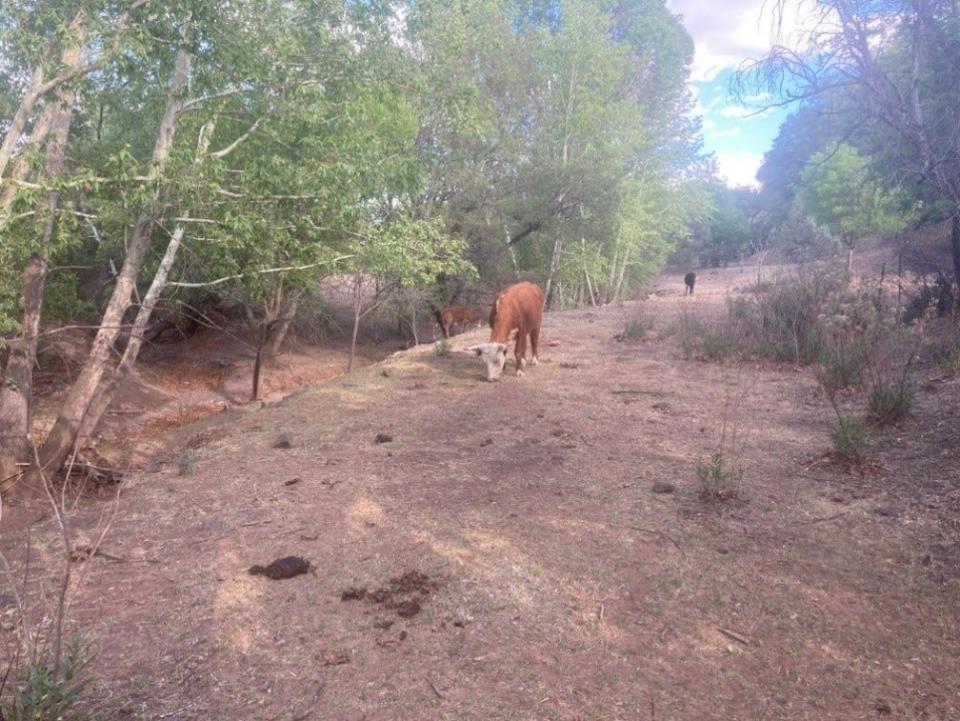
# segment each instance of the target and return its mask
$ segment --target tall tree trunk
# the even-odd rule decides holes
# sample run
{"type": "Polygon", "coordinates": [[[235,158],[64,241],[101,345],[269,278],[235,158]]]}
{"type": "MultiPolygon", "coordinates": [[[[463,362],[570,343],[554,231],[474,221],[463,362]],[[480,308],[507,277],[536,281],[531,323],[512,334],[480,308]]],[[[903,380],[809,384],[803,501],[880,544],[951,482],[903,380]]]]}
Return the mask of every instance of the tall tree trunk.
{"type": "Polygon", "coordinates": [[[272,326],[268,341],[267,350],[268,356],[274,356],[278,354],[294,320],[298,309],[301,292],[294,289],[283,304],[279,313],[272,326]]]}
{"type": "MultiPolygon", "coordinates": [[[[21,465],[29,463],[33,369],[35,364],[44,289],[48,264],[47,251],[55,231],[60,193],[51,189],[38,206],[41,230],[38,247],[30,256],[21,275],[21,302],[22,312],[20,337],[9,342],[10,353],[0,389],[0,493],[17,479],[21,465]]],[[[77,93],[66,84],[58,88],[57,97],[43,113],[44,136],[49,129],[53,133],[46,147],[41,179],[50,184],[62,173],[65,162],[65,151],[77,93]]],[[[79,68],[82,58],[82,48],[85,37],[82,11],[74,20],[71,46],[62,53],[62,62],[67,69],[79,68]]],[[[15,170],[25,173],[19,161],[15,170]]]]}
{"type": "Polygon", "coordinates": [[[555,239],[550,261],[545,290],[545,309],[549,310],[553,308],[554,304],[556,276],[559,268],[562,249],[562,235],[559,225],[555,234],[555,239]]]}
{"type": "Polygon", "coordinates": [[[355,281],[353,305],[354,315],[350,350],[348,362],[347,373],[351,372],[355,357],[355,351],[360,321],[362,314],[362,303],[363,289],[361,277],[358,275],[355,281]]]}
{"type": "Polygon", "coordinates": [[[45,105],[34,125],[28,138],[20,150],[8,176],[0,191],[0,230],[9,219],[19,190],[18,183],[26,177],[30,169],[30,157],[32,148],[39,148],[47,137],[59,104],[54,101],[45,105]]]}
{"type": "Polygon", "coordinates": [[[101,383],[83,418],[78,436],[80,443],[91,437],[104,413],[110,404],[119,385],[131,374],[143,344],[147,326],[157,302],[163,290],[181,244],[185,230],[183,226],[178,226],[172,235],[160,264],[140,307],[132,328],[129,340],[117,367],[107,380],[101,383]]]}
{"type": "MultiPolygon", "coordinates": [[[[102,381],[82,420],[77,443],[81,445],[93,435],[103,415],[112,401],[118,387],[132,372],[145,339],[146,330],[160,296],[164,289],[182,243],[185,232],[184,225],[178,225],[171,236],[166,249],[136,316],[126,348],[114,372],[102,381]]],[[[207,153],[215,124],[211,121],[205,124],[200,130],[194,162],[194,171],[198,170],[207,153]]]]}
{"type": "MultiPolygon", "coordinates": [[[[37,485],[43,473],[50,474],[59,471],[74,446],[81,423],[98,388],[130,302],[144,259],[153,239],[153,227],[160,210],[160,197],[157,189],[149,208],[138,220],[121,269],[116,279],[113,292],[101,320],[100,326],[84,365],[70,389],[52,429],[38,451],[39,467],[34,465],[27,471],[27,486],[37,485]]],[[[183,97],[192,68],[192,54],[182,49],[177,52],[164,115],[155,141],[150,172],[151,180],[158,181],[173,146],[178,118],[184,104],[183,97]]]]}
{"type": "Polygon", "coordinates": [[[957,208],[951,220],[951,249],[954,268],[956,292],[955,295],[955,306],[960,312],[960,208],[957,208]]]}

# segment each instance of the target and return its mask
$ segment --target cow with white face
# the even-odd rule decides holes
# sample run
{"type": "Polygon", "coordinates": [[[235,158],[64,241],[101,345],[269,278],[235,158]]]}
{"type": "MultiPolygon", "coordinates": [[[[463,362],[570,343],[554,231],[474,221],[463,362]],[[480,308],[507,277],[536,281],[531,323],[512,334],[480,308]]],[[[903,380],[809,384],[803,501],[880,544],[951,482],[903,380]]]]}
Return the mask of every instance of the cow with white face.
{"type": "Polygon", "coordinates": [[[533,283],[521,282],[510,286],[499,293],[492,306],[490,315],[491,335],[490,341],[468,349],[484,360],[488,380],[497,381],[502,374],[507,361],[508,343],[512,334],[516,331],[516,342],[515,353],[517,376],[522,377],[524,372],[527,338],[529,336],[532,354],[532,365],[538,365],[539,336],[542,322],[544,295],[540,288],[533,283]]]}

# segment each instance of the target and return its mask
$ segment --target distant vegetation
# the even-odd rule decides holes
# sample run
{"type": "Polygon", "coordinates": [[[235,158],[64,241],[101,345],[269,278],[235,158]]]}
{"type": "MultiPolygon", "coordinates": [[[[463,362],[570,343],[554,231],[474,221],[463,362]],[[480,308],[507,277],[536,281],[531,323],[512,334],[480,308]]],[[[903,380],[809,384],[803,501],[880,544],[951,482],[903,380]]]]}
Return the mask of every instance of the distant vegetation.
{"type": "Polygon", "coordinates": [[[5,362],[0,405],[0,479],[13,480],[25,463],[31,476],[59,469],[79,437],[92,432],[119,384],[134,367],[143,344],[168,328],[220,318],[255,338],[254,396],[262,358],[277,352],[300,310],[315,305],[312,296],[325,276],[348,280],[353,306],[353,338],[368,315],[391,307],[416,335],[416,319],[478,279],[487,291],[522,276],[542,283],[551,308],[629,297],[658,271],[672,249],[709,210],[709,164],[702,158],[687,80],[694,45],[680,21],[660,0],[531,2],[291,2],[135,1],[27,2],[0,8],[0,132],[0,331],[5,362]],[[96,334],[51,432],[31,451],[33,372],[44,342],[63,326],[83,326],[96,334]]]}

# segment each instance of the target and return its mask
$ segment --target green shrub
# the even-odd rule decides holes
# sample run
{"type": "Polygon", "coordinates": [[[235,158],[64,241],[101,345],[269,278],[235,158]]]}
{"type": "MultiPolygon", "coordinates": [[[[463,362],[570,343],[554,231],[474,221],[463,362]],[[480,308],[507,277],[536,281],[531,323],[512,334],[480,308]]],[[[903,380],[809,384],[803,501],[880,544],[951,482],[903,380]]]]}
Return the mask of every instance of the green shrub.
{"type": "Polygon", "coordinates": [[[437,357],[445,358],[451,356],[452,348],[450,342],[446,339],[439,339],[434,345],[434,352],[437,357]]]}
{"type": "Polygon", "coordinates": [[[0,704],[0,718],[4,721],[79,721],[92,718],[90,714],[77,710],[77,702],[81,694],[90,682],[89,668],[94,658],[91,648],[76,636],[66,644],[64,656],[59,669],[55,671],[48,662],[34,662],[23,667],[14,682],[14,686],[7,700],[0,704]]]}
{"type": "Polygon", "coordinates": [[[178,474],[181,476],[191,475],[194,471],[197,458],[196,450],[188,447],[180,456],[178,460],[178,474]]]}
{"type": "Polygon", "coordinates": [[[735,336],[725,328],[722,327],[718,329],[705,331],[702,337],[702,343],[701,352],[704,359],[710,361],[721,361],[733,356],[737,349],[737,340],[735,336]]]}
{"type": "Polygon", "coordinates": [[[894,424],[906,416],[910,409],[914,397],[913,392],[905,382],[900,382],[887,387],[877,387],[869,394],[868,405],[871,420],[878,426],[882,426],[894,424]]]}
{"type": "Polygon", "coordinates": [[[934,351],[934,359],[943,372],[952,375],[960,373],[960,342],[957,342],[944,349],[934,351]]]}
{"type": "Polygon", "coordinates": [[[866,424],[858,419],[847,417],[839,417],[831,432],[831,438],[835,456],[838,461],[857,466],[861,465],[867,460],[871,447],[871,436],[869,428],[866,424]]]}
{"type": "Polygon", "coordinates": [[[743,469],[735,464],[731,469],[731,464],[726,461],[722,452],[715,452],[709,462],[697,466],[697,475],[699,483],[699,497],[703,500],[708,502],[728,500],[736,497],[739,492],[739,488],[743,475],[743,469]]]}
{"type": "Polygon", "coordinates": [[[819,365],[816,372],[818,380],[828,393],[834,394],[840,390],[860,385],[862,368],[864,361],[864,350],[856,341],[848,342],[848,338],[843,341],[821,349],[819,365]]]}
{"type": "Polygon", "coordinates": [[[626,342],[638,342],[644,339],[649,332],[653,329],[654,325],[653,319],[647,317],[639,312],[635,317],[629,320],[626,325],[623,332],[617,336],[617,339],[626,342]]]}

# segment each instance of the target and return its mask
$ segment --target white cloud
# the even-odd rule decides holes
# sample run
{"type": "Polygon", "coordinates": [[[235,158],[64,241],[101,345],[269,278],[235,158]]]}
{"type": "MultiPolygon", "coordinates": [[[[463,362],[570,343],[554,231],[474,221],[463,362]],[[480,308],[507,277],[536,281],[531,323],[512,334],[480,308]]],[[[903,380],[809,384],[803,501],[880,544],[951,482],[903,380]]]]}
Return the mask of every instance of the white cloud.
{"type": "Polygon", "coordinates": [[[724,130],[711,130],[706,132],[706,136],[713,140],[722,138],[735,136],[740,134],[742,130],[739,126],[724,130]]]}
{"type": "Polygon", "coordinates": [[[733,152],[717,152],[716,157],[719,175],[725,180],[727,185],[733,187],[746,186],[758,188],[759,184],[755,177],[756,173],[763,161],[763,153],[742,150],[733,152]]]}
{"type": "MultiPolygon", "coordinates": [[[[774,26],[773,4],[757,0],[668,0],[668,6],[672,11],[683,15],[683,23],[695,41],[695,55],[691,70],[691,80],[695,82],[711,82],[722,70],[735,68],[747,58],[762,56],[770,49],[774,26]]],[[[780,25],[781,36],[788,42],[796,37],[796,33],[812,10],[801,0],[789,0],[780,25]]]]}

